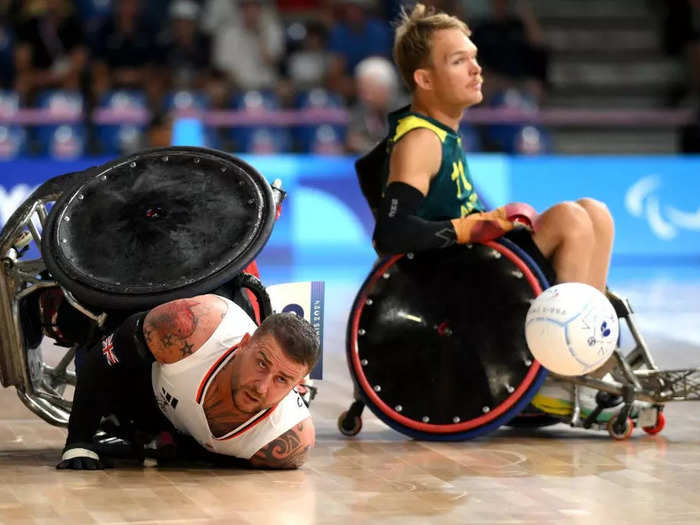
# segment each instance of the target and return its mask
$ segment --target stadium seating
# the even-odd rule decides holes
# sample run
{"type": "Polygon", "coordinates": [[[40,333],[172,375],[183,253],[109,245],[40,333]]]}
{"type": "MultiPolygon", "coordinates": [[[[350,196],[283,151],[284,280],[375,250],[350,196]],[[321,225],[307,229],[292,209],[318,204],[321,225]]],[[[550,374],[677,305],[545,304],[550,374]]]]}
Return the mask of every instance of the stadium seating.
{"type": "Polygon", "coordinates": [[[102,153],[109,154],[118,154],[129,153],[142,148],[145,142],[145,132],[148,121],[147,103],[145,93],[139,90],[115,90],[105,94],[100,101],[98,109],[107,110],[114,117],[126,117],[133,118],[132,122],[114,124],[105,122],[97,123],[95,129],[98,142],[102,153]],[[139,119],[140,114],[143,118],[139,119]]]}
{"type": "Polygon", "coordinates": [[[56,159],[66,160],[73,159],[83,156],[85,152],[86,138],[85,126],[82,121],[84,108],[84,100],[82,95],[77,91],[49,90],[39,94],[37,108],[45,110],[45,116],[55,121],[49,123],[37,125],[34,130],[38,154],[49,156],[56,159]]]}
{"type": "MultiPolygon", "coordinates": [[[[284,127],[267,124],[256,124],[254,125],[236,126],[232,128],[231,137],[234,142],[236,150],[240,152],[262,154],[271,154],[289,151],[291,141],[288,130],[284,127]]],[[[260,112],[280,110],[280,100],[273,92],[252,90],[241,93],[234,97],[232,108],[252,114],[260,112]]]]}
{"type": "MultiPolygon", "coordinates": [[[[347,128],[343,125],[323,123],[315,123],[307,125],[295,126],[295,137],[298,149],[303,153],[324,154],[342,154],[344,149],[344,141],[347,128]]],[[[321,88],[317,88],[298,94],[296,106],[300,110],[309,110],[344,109],[344,103],[339,96],[321,88]]]]}

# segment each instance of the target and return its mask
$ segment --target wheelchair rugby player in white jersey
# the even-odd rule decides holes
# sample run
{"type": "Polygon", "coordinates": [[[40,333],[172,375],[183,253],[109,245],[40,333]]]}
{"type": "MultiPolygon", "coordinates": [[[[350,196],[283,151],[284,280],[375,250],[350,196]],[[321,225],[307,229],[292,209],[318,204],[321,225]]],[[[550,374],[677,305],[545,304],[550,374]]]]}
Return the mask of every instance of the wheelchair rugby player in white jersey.
{"type": "Polygon", "coordinates": [[[234,156],[207,148],[175,147],[144,151],[78,172],[60,175],[41,184],[7,221],[0,233],[0,381],[4,387],[14,386],[24,405],[49,423],[70,430],[58,469],[100,469],[115,460],[157,459],[158,463],[196,460],[264,468],[296,468],[302,464],[314,442],[314,431],[307,405],[316,389],[299,387],[321,356],[323,283],[296,283],[265,288],[258,278],[254,260],[269,238],[285,195],[278,180],[271,185],[256,169],[234,156]]]}
{"type": "Polygon", "coordinates": [[[242,309],[230,300],[211,294],[164,303],[145,314],[133,314],[114,333],[105,337],[83,356],[68,427],[68,436],[59,469],[94,469],[103,466],[91,443],[102,417],[112,413],[132,420],[137,429],[157,438],[157,448],[167,449],[175,445],[174,430],[194,438],[207,451],[246,460],[254,467],[295,468],[301,465],[314,442],[314,428],[307,406],[294,388],[301,383],[318,359],[319,349],[314,330],[308,322],[292,313],[272,314],[258,327],[242,309]]]}

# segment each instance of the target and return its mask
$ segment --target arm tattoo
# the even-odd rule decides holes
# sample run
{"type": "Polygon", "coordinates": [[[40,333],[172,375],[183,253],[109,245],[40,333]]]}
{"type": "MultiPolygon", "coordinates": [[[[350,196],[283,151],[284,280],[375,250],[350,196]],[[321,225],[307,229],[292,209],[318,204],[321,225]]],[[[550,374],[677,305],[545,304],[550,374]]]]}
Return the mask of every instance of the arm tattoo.
{"type": "Polygon", "coordinates": [[[144,332],[147,343],[151,343],[156,337],[164,348],[175,346],[179,342],[184,342],[181,351],[183,356],[191,355],[193,346],[187,343],[187,338],[193,335],[197,327],[200,314],[195,314],[194,308],[201,306],[199,302],[188,299],[185,299],[162,305],[151,311],[144,324],[144,332]]]}
{"type": "Polygon", "coordinates": [[[182,355],[185,356],[191,355],[193,352],[193,344],[189,344],[185,341],[181,350],[182,355]]]}
{"type": "Polygon", "coordinates": [[[300,467],[304,462],[311,446],[303,444],[301,439],[300,434],[303,429],[303,423],[300,423],[263,447],[251,458],[251,462],[255,466],[283,469],[294,469],[300,467]]]}

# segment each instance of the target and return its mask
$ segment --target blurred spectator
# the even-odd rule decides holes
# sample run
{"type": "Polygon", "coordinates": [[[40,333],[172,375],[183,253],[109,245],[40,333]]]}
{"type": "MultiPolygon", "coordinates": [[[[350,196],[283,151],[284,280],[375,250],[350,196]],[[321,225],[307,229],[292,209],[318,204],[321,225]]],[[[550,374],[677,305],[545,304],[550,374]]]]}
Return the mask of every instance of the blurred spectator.
{"type": "Polygon", "coordinates": [[[346,138],[346,151],[357,154],[365,153],[386,136],[387,130],[387,114],[401,105],[402,101],[399,96],[399,80],[393,65],[389,60],[382,57],[371,57],[365,59],[358,64],[355,70],[356,101],[350,111],[350,118],[346,138]]]}
{"type": "Polygon", "coordinates": [[[339,0],[339,18],[331,29],[329,40],[329,49],[333,55],[329,70],[329,85],[332,90],[341,93],[350,99],[354,94],[353,84],[351,76],[357,64],[362,60],[370,56],[377,56],[390,57],[393,37],[387,22],[374,16],[370,11],[376,6],[372,0],[339,0]]]}
{"type": "Polygon", "coordinates": [[[240,10],[240,24],[225,27],[215,33],[213,59],[215,66],[224,73],[241,90],[261,89],[275,89],[279,87],[279,64],[284,52],[284,34],[283,29],[274,11],[267,2],[248,0],[242,0],[237,3],[240,10]]]}
{"type": "MultiPolygon", "coordinates": [[[[534,125],[524,125],[516,122],[488,123],[483,130],[483,146],[485,150],[505,152],[512,154],[521,154],[532,155],[546,153],[550,147],[549,135],[542,127],[534,125]]],[[[532,96],[516,88],[509,88],[489,98],[489,106],[508,109],[525,113],[531,113],[537,111],[537,103],[532,96]]]]}
{"type": "Polygon", "coordinates": [[[15,75],[14,52],[15,54],[15,32],[10,22],[7,6],[0,4],[0,90],[6,90],[14,87],[15,75]]]}
{"type": "Polygon", "coordinates": [[[469,16],[470,8],[474,2],[461,0],[473,33],[471,38],[479,50],[479,60],[484,69],[486,97],[511,87],[518,87],[538,101],[542,101],[547,83],[547,75],[549,55],[546,48],[542,30],[527,0],[491,0],[488,6],[489,17],[473,20],[469,16]]]}
{"type": "MultiPolygon", "coordinates": [[[[334,0],[278,0],[274,2],[263,0],[258,3],[267,4],[268,13],[281,13],[286,16],[298,19],[306,18],[329,24],[331,19],[329,12],[334,0]]],[[[203,9],[201,25],[203,30],[208,34],[213,35],[220,30],[240,23],[240,8],[241,0],[203,0],[203,9]]]]}
{"type": "Polygon", "coordinates": [[[48,88],[56,88],[76,91],[80,89],[82,76],[86,68],[88,56],[87,49],[84,43],[84,36],[79,19],[74,15],[71,3],[66,0],[45,0],[43,7],[39,13],[20,25],[17,32],[17,44],[15,56],[16,78],[15,88],[22,96],[31,101],[38,91],[48,88]]]}
{"type": "Polygon", "coordinates": [[[157,58],[156,33],[143,14],[140,0],[115,0],[115,11],[103,24],[98,32],[93,69],[93,93],[97,102],[107,91],[120,88],[141,89],[147,91],[151,103],[157,105],[163,92],[163,78],[162,71],[154,65],[157,58]]]}
{"type": "Polygon", "coordinates": [[[300,48],[290,54],[287,60],[287,73],[295,88],[302,90],[325,85],[330,59],[330,54],[326,48],[326,31],[322,24],[313,22],[308,22],[305,27],[306,34],[303,38],[300,48]]]}
{"type": "Polygon", "coordinates": [[[210,39],[199,28],[200,6],[193,0],[174,0],[169,9],[170,18],[169,25],[160,37],[159,46],[162,56],[160,63],[167,67],[167,87],[168,91],[187,89],[205,89],[211,76],[210,57],[210,39]]]}
{"type": "Polygon", "coordinates": [[[227,28],[238,24],[240,17],[240,10],[238,4],[238,0],[204,0],[201,19],[201,27],[203,31],[213,37],[217,33],[227,28]]]}

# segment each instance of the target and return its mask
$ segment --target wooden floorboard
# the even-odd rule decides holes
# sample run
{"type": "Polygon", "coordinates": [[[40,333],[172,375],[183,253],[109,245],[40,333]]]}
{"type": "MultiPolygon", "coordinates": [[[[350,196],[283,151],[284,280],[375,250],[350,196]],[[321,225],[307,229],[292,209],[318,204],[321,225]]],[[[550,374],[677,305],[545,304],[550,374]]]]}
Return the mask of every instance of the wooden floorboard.
{"type": "MultiPolygon", "coordinates": [[[[70,472],[54,470],[66,432],[41,421],[21,404],[12,388],[0,390],[0,524],[53,524],[64,523],[137,524],[360,524],[538,524],[571,523],[700,524],[700,411],[695,403],[668,404],[666,429],[655,437],[637,430],[626,442],[614,442],[604,432],[573,430],[562,424],[537,430],[503,429],[474,441],[459,443],[428,443],[414,441],[391,430],[366,411],[363,431],[355,438],[342,437],[336,429],[336,418],[351,402],[351,384],[343,353],[347,309],[339,307],[331,312],[326,323],[325,379],[317,383],[319,394],[311,409],[317,426],[317,445],[308,463],[301,470],[284,472],[201,468],[123,468],[94,472],[70,472]]],[[[668,348],[662,355],[667,362],[698,349],[686,343],[679,343],[652,336],[650,341],[668,348]]],[[[348,304],[347,292],[337,304],[348,304]]]]}

